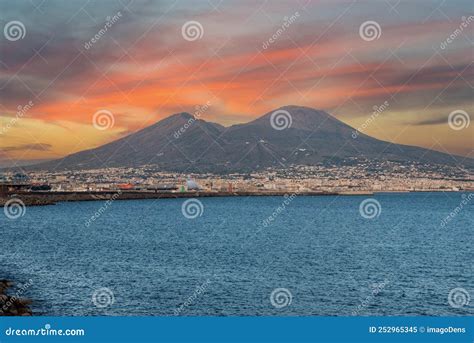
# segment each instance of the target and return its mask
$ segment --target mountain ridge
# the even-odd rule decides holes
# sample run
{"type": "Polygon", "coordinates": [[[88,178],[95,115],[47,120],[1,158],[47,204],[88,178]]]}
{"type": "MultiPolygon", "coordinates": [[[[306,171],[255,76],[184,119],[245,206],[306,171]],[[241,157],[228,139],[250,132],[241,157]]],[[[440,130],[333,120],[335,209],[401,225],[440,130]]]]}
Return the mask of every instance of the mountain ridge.
{"type": "Polygon", "coordinates": [[[78,152],[59,159],[22,168],[36,170],[95,169],[109,167],[137,167],[143,165],[156,165],[165,171],[188,172],[248,172],[270,167],[285,168],[291,165],[312,165],[356,157],[385,161],[386,160],[427,162],[431,164],[458,165],[469,168],[474,168],[474,160],[423,148],[386,142],[369,136],[361,132],[354,138],[355,129],[324,111],[301,106],[287,105],[269,112],[251,121],[226,127],[219,124],[203,120],[186,112],[176,113],[138,131],[98,147],[78,152]]]}

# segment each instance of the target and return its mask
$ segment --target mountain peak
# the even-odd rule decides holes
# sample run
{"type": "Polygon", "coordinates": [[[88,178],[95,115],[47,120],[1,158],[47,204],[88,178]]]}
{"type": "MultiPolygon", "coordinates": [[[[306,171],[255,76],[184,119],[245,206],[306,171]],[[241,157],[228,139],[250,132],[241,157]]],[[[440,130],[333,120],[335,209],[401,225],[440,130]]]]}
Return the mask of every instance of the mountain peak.
{"type": "Polygon", "coordinates": [[[330,132],[333,126],[345,125],[334,117],[322,110],[319,110],[303,106],[288,105],[273,110],[267,113],[253,122],[255,124],[267,126],[281,126],[285,125],[286,128],[289,128],[314,131],[312,130],[328,128],[330,132]]]}
{"type": "Polygon", "coordinates": [[[313,112],[322,112],[327,113],[322,110],[317,109],[308,107],[307,106],[293,105],[286,105],[279,108],[274,110],[274,111],[281,110],[291,111],[298,112],[306,111],[313,112]]]}
{"type": "Polygon", "coordinates": [[[194,118],[194,116],[187,112],[179,112],[181,113],[176,113],[167,117],[160,121],[159,122],[167,121],[170,122],[177,121],[179,122],[184,120],[185,121],[190,120],[188,119],[194,118]]]}
{"type": "Polygon", "coordinates": [[[182,126],[190,120],[194,118],[194,116],[187,112],[180,112],[167,117],[157,122],[152,126],[157,127],[169,127],[169,128],[182,126]]]}
{"type": "Polygon", "coordinates": [[[177,113],[170,116],[169,118],[176,117],[187,119],[189,119],[193,117],[194,116],[187,112],[179,112],[181,113],[177,113]]]}

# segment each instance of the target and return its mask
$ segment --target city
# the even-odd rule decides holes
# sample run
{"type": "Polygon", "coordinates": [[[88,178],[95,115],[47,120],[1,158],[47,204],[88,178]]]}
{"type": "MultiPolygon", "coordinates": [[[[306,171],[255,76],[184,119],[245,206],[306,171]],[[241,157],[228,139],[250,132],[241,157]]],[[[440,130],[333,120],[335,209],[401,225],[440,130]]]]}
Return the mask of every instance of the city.
{"type": "Polygon", "coordinates": [[[293,166],[286,169],[269,168],[249,173],[236,173],[223,175],[215,174],[189,174],[173,172],[165,172],[152,165],[147,165],[135,168],[109,168],[88,170],[48,172],[42,171],[35,171],[27,174],[15,172],[4,173],[0,180],[4,197],[21,194],[43,196],[72,193],[76,194],[85,193],[111,194],[115,192],[132,193],[138,198],[141,193],[146,199],[153,193],[157,197],[176,195],[181,197],[192,196],[258,195],[274,195],[290,193],[311,195],[336,194],[370,194],[376,192],[448,191],[472,191],[474,187],[474,177],[470,171],[455,167],[424,164],[415,162],[410,165],[387,161],[370,161],[362,159],[352,158],[339,165],[293,166]]]}

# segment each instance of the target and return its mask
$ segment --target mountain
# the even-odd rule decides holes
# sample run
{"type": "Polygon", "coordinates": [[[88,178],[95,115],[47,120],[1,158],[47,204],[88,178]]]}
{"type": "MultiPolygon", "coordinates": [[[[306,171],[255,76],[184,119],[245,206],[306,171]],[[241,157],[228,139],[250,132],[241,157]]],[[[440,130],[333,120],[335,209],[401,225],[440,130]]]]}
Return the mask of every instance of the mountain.
{"type": "Polygon", "coordinates": [[[76,169],[93,169],[107,167],[131,167],[145,165],[156,165],[163,170],[186,172],[245,172],[270,167],[287,167],[291,165],[312,165],[320,163],[342,163],[346,159],[355,157],[383,161],[388,160],[404,162],[414,161],[446,165],[461,165],[468,168],[474,168],[474,160],[446,154],[418,147],[394,144],[376,139],[359,132],[355,137],[353,128],[323,111],[297,106],[284,106],[248,123],[235,125],[228,127],[198,119],[187,113],[175,114],[137,132],[97,148],[76,153],[57,160],[36,165],[33,169],[55,170],[76,169]],[[284,119],[291,122],[290,126],[282,130],[274,129],[285,124],[284,119]]]}

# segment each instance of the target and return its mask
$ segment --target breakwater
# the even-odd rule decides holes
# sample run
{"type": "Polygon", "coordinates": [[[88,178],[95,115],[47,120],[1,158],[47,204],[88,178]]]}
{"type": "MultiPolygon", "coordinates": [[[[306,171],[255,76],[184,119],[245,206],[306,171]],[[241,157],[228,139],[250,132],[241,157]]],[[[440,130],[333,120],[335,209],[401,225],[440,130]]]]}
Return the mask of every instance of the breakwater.
{"type": "MultiPolygon", "coordinates": [[[[211,192],[207,191],[187,192],[157,192],[135,191],[99,191],[95,192],[19,192],[9,197],[0,198],[0,206],[4,206],[9,199],[13,197],[21,200],[27,206],[51,205],[60,202],[83,201],[123,200],[161,199],[174,198],[216,197],[237,197],[260,196],[283,196],[289,194],[295,194],[298,196],[316,196],[339,195],[335,192],[299,192],[295,193],[280,191],[275,191],[255,192],[251,191],[239,192],[211,192]]],[[[367,195],[373,193],[359,193],[352,194],[355,195],[367,195]]]]}

